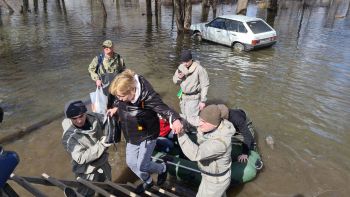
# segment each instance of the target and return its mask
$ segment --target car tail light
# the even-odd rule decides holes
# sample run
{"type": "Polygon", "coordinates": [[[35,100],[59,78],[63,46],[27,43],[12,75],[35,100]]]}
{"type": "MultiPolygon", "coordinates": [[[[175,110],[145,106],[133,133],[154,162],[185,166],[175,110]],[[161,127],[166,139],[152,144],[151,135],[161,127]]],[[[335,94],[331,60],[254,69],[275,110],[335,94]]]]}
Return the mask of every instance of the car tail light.
{"type": "Polygon", "coordinates": [[[269,39],[272,41],[277,40],[277,36],[274,36],[269,39]]]}
{"type": "Polygon", "coordinates": [[[252,45],[254,46],[260,43],[260,40],[252,40],[252,45]]]}

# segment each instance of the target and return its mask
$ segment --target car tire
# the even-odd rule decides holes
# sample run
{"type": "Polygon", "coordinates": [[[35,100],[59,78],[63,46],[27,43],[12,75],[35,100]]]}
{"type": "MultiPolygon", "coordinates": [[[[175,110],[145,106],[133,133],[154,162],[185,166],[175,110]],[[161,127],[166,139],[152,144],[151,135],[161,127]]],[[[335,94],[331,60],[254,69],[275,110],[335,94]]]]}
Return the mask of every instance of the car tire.
{"type": "Polygon", "coordinates": [[[239,42],[237,42],[233,44],[232,47],[234,50],[241,52],[241,51],[245,51],[246,50],[246,46],[243,44],[239,42]]]}
{"type": "Polygon", "coordinates": [[[195,40],[202,41],[202,36],[200,32],[197,32],[193,34],[193,37],[195,40]]]}

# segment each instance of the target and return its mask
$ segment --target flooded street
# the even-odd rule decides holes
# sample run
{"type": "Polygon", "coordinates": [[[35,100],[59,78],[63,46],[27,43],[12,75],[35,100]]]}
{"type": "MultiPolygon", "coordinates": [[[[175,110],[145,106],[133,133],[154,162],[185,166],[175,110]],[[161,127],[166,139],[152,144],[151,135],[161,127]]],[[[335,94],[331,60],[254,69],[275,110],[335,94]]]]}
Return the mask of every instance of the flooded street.
{"type": "MultiPolygon", "coordinates": [[[[278,33],[278,42],[271,48],[249,52],[236,52],[227,47],[204,41],[195,41],[188,35],[177,35],[172,6],[162,5],[159,17],[145,17],[146,7],[144,0],[125,0],[105,1],[108,16],[105,21],[102,16],[103,11],[99,1],[74,0],[58,5],[55,0],[48,3],[46,12],[40,7],[38,13],[29,13],[24,16],[18,13],[12,15],[2,12],[0,20],[0,106],[4,108],[5,114],[4,121],[0,126],[0,138],[38,122],[59,115],[60,119],[17,141],[5,145],[5,149],[17,151],[20,155],[21,162],[16,170],[17,174],[24,176],[40,176],[43,171],[59,178],[73,178],[68,157],[61,144],[61,125],[64,103],[74,98],[84,98],[95,89],[94,83],[88,74],[87,68],[92,58],[101,52],[101,43],[106,39],[110,39],[117,43],[117,51],[125,60],[127,66],[147,78],[161,95],[166,103],[178,110],[177,88],[172,82],[171,78],[179,62],[179,55],[182,49],[192,49],[194,56],[207,69],[211,84],[208,95],[210,100],[220,100],[232,107],[239,107],[245,110],[254,124],[258,133],[258,143],[265,167],[255,180],[242,186],[229,188],[228,196],[289,196],[348,196],[350,189],[347,185],[350,180],[350,16],[337,18],[328,15],[330,8],[323,6],[301,8],[299,1],[290,3],[280,10],[276,17],[268,20],[278,33]],[[270,135],[275,139],[275,149],[270,149],[265,143],[265,138],[270,135]]],[[[230,2],[218,4],[217,15],[234,14],[236,4],[230,2]]],[[[251,1],[247,15],[260,17],[266,19],[267,13],[251,1]]],[[[192,8],[192,23],[202,22],[201,4],[194,4],[192,8]]],[[[125,167],[123,149],[119,148],[120,153],[113,153],[114,171],[117,165],[125,167]]],[[[121,181],[125,181],[127,176],[119,171],[112,174],[121,181]]],[[[208,18],[212,19],[211,11],[208,18]]]]}

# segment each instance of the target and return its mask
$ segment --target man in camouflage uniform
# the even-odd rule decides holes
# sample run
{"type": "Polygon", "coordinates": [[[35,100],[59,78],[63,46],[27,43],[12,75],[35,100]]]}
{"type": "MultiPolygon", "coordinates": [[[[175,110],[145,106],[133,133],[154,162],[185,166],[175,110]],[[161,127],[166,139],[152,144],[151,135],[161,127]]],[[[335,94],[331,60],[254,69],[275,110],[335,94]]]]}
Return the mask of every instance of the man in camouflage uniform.
{"type": "Polygon", "coordinates": [[[191,125],[197,127],[199,123],[199,111],[203,109],[207,100],[207,95],[209,84],[209,80],[208,75],[205,69],[201,66],[199,62],[192,59],[192,53],[188,50],[184,50],[181,55],[181,63],[175,73],[173,77],[173,82],[179,85],[182,90],[182,94],[180,98],[180,107],[183,118],[187,120],[191,125]]]}
{"type": "Polygon", "coordinates": [[[104,88],[106,94],[108,89],[109,84],[117,74],[118,74],[125,70],[125,63],[123,59],[118,53],[114,52],[112,40],[105,40],[102,45],[103,49],[103,53],[102,53],[98,56],[95,57],[90,64],[88,68],[88,70],[92,79],[96,82],[96,86],[104,88]]]}
{"type": "Polygon", "coordinates": [[[178,132],[178,142],[184,154],[192,161],[196,161],[201,172],[202,179],[198,190],[197,197],[217,197],[226,196],[226,189],[229,187],[231,179],[231,151],[232,149],[231,138],[235,133],[236,131],[232,123],[225,119],[224,118],[228,116],[229,111],[227,107],[223,105],[207,105],[200,113],[200,121],[198,129],[196,142],[193,142],[189,136],[184,132],[178,132]]]}

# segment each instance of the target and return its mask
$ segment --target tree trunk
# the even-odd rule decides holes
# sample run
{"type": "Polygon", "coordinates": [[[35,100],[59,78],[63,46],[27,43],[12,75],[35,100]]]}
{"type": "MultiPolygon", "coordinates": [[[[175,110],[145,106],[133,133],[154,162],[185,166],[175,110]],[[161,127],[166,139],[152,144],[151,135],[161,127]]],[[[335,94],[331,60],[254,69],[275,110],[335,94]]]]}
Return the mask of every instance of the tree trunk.
{"type": "Polygon", "coordinates": [[[101,5],[103,9],[104,18],[108,17],[107,16],[107,13],[105,5],[103,0],[100,0],[101,4],[101,5]]]}
{"type": "Polygon", "coordinates": [[[217,8],[217,0],[211,0],[211,4],[213,12],[213,18],[216,18],[217,8]]]}
{"type": "Polygon", "coordinates": [[[175,17],[176,18],[177,30],[179,32],[183,32],[184,30],[184,21],[182,9],[182,0],[174,0],[175,17]]]}
{"type": "Polygon", "coordinates": [[[202,7],[208,7],[209,9],[210,5],[209,0],[202,0],[202,7]]]}
{"type": "Polygon", "coordinates": [[[209,11],[210,9],[209,0],[202,0],[202,9],[201,22],[206,22],[208,19],[209,11]]]}
{"type": "Polygon", "coordinates": [[[192,9],[192,5],[191,0],[174,0],[174,8],[176,20],[177,28],[178,32],[185,32],[189,31],[191,25],[192,9]]]}
{"type": "Polygon", "coordinates": [[[65,6],[65,0],[62,0],[62,6],[64,14],[67,15],[66,7],[65,6]]]}
{"type": "Polygon", "coordinates": [[[61,13],[61,5],[60,0],[56,0],[56,1],[58,8],[60,11],[61,13]]]}
{"type": "Polygon", "coordinates": [[[43,0],[43,8],[46,13],[47,10],[47,0],[43,0]]]}
{"type": "MultiPolygon", "coordinates": [[[[0,28],[3,24],[2,19],[2,10],[0,5],[0,28]]],[[[0,119],[2,120],[3,112],[1,106],[0,109],[0,117],[1,115],[0,119]]],[[[2,122],[1,120],[0,122],[2,122]]]]}
{"type": "Polygon", "coordinates": [[[146,15],[148,16],[152,16],[152,3],[151,5],[152,1],[153,0],[146,0],[146,15]]]}
{"type": "Polygon", "coordinates": [[[277,11],[278,5],[278,4],[277,0],[268,0],[268,2],[267,9],[273,11],[277,11]]]}
{"type": "MultiPolygon", "coordinates": [[[[13,8],[5,1],[7,0],[3,0],[3,1],[8,9],[10,14],[13,14],[14,12],[13,8]]],[[[0,5],[0,7],[1,7],[1,6],[0,5]]]]}
{"type": "Polygon", "coordinates": [[[339,7],[340,3],[339,1],[335,0],[336,1],[332,1],[329,8],[328,8],[326,21],[325,26],[325,27],[329,27],[332,28],[334,24],[335,18],[335,16],[339,7]]]}
{"type": "Polygon", "coordinates": [[[238,0],[237,4],[236,13],[236,14],[241,15],[246,15],[248,3],[248,0],[238,0]]]}
{"type": "Polygon", "coordinates": [[[155,7],[154,5],[155,9],[155,15],[158,16],[158,2],[159,4],[158,0],[155,0],[155,5],[154,3],[155,7]]]}
{"type": "Polygon", "coordinates": [[[192,5],[191,0],[186,0],[185,2],[185,6],[184,21],[184,29],[185,31],[189,31],[190,29],[191,24],[192,10],[192,5]]]}
{"type": "Polygon", "coordinates": [[[33,0],[34,8],[34,12],[37,13],[38,11],[38,0],[33,0]]]}
{"type": "Polygon", "coordinates": [[[162,0],[155,0],[155,18],[157,27],[157,29],[160,24],[161,18],[161,5],[160,1],[162,0]]]}
{"type": "Polygon", "coordinates": [[[297,36],[297,40],[296,38],[297,42],[297,46],[298,46],[300,34],[302,27],[302,23],[304,18],[304,14],[306,7],[306,5],[305,0],[302,0],[301,10],[301,14],[298,27],[297,36]]]}
{"type": "Polygon", "coordinates": [[[29,3],[28,0],[23,0],[23,6],[22,13],[28,12],[29,7],[29,3]]]}

